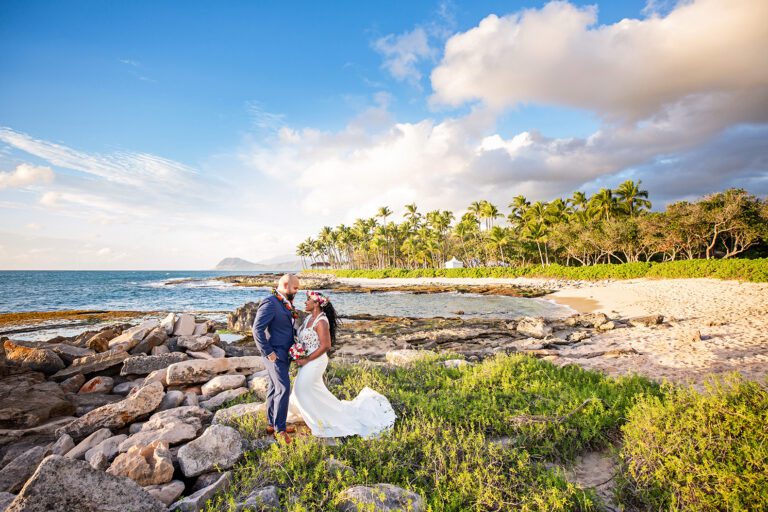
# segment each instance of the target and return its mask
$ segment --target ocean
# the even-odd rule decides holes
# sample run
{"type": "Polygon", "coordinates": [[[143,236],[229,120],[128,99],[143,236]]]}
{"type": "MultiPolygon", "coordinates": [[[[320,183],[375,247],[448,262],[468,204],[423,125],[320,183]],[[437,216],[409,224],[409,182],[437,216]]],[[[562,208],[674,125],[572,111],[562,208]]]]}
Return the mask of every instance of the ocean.
{"type": "MultiPolygon", "coordinates": [[[[270,289],[241,287],[213,280],[217,277],[228,275],[257,275],[265,272],[175,271],[0,271],[0,313],[30,311],[50,311],[80,309],[191,312],[229,312],[249,301],[256,302],[268,295],[270,289]]],[[[430,294],[414,294],[397,292],[377,293],[330,293],[335,306],[341,315],[360,314],[425,317],[442,316],[455,316],[457,311],[463,311],[465,316],[512,318],[525,315],[558,316],[568,314],[570,310],[546,300],[510,297],[452,293],[430,294]]],[[[295,301],[301,305],[305,299],[301,292],[295,301]]]]}

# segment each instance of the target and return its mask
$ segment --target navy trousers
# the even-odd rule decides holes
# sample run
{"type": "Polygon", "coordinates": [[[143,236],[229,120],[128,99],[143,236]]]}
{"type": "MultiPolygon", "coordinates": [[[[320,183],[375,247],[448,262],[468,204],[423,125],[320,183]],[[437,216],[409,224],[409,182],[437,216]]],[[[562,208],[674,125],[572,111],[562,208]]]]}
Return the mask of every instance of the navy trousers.
{"type": "Polygon", "coordinates": [[[290,361],[287,356],[279,355],[279,359],[273,362],[263,356],[264,364],[269,376],[266,401],[267,422],[278,431],[285,431],[289,403],[290,391],[290,380],[289,371],[290,361]]]}

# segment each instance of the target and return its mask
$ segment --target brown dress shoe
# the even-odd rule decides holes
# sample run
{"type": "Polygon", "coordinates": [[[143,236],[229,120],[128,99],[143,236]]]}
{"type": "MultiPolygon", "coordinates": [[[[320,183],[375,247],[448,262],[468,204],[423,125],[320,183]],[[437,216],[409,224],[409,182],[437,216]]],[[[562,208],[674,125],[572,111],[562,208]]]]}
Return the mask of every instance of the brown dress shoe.
{"type": "Polygon", "coordinates": [[[285,431],[278,431],[280,432],[275,432],[274,437],[279,441],[281,438],[286,444],[290,444],[292,443],[292,439],[289,434],[285,431]]]}
{"type": "MultiPolygon", "coordinates": [[[[275,427],[271,426],[267,426],[266,428],[266,432],[268,435],[272,435],[276,432],[275,427]]],[[[287,426],[285,430],[285,432],[286,432],[291,434],[296,432],[296,428],[293,426],[287,426]]]]}

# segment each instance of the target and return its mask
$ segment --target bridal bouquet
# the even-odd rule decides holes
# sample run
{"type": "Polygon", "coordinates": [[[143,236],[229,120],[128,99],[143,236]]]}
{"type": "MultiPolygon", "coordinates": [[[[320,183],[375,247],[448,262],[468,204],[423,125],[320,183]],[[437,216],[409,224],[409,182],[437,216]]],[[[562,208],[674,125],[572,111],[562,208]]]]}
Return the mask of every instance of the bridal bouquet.
{"type": "Polygon", "coordinates": [[[297,360],[306,356],[307,352],[303,344],[297,341],[289,349],[289,355],[293,360],[297,360]]]}

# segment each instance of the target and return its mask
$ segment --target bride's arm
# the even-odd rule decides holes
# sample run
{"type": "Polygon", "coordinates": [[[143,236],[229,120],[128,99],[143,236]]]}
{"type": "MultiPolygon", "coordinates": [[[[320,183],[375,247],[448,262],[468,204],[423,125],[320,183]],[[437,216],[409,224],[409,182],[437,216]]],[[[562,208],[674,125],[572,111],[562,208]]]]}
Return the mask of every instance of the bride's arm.
{"type": "Polygon", "coordinates": [[[297,363],[301,366],[319,357],[328,351],[331,347],[331,341],[328,323],[324,321],[320,321],[313,327],[318,336],[320,344],[319,347],[306,358],[298,360],[297,363]]]}

